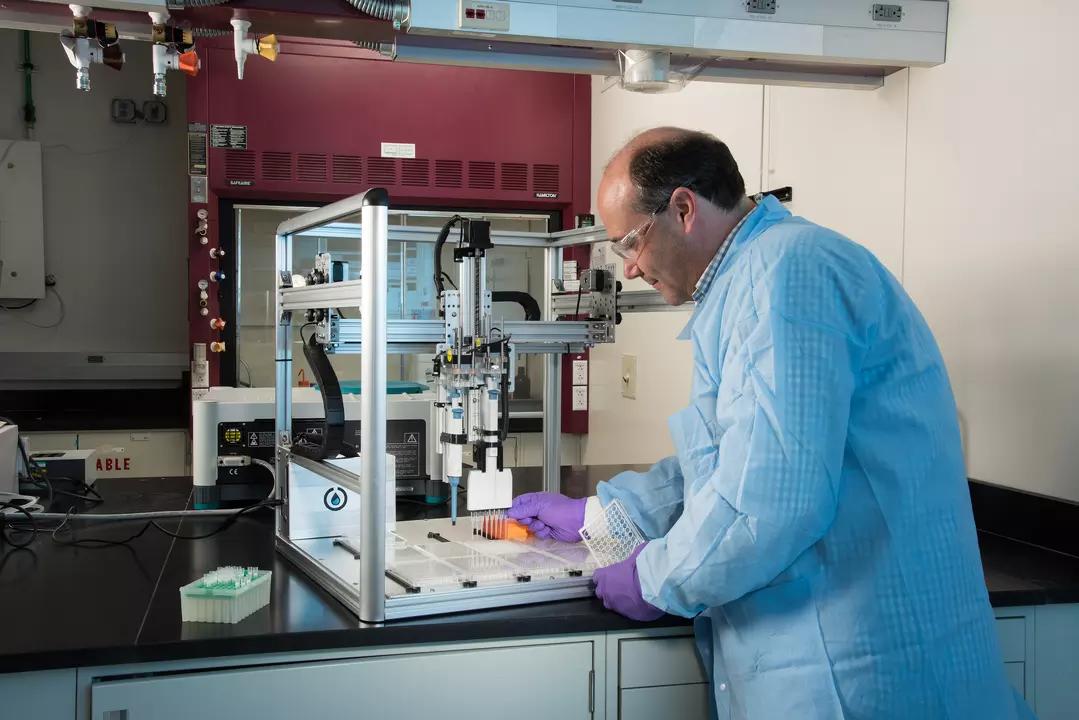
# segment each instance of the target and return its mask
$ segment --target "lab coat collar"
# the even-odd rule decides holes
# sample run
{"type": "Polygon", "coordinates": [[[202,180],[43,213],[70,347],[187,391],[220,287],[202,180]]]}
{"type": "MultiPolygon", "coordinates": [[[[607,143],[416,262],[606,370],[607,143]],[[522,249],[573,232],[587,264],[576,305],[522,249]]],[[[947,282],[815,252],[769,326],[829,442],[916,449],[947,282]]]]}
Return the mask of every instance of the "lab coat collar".
{"type": "Polygon", "coordinates": [[[791,215],[778,199],[770,195],[765,195],[745,219],[732,240],[729,247],[721,261],[720,265],[704,295],[702,301],[698,302],[686,325],[678,336],[678,340],[688,340],[691,336],[692,329],[703,305],[707,302],[708,295],[715,286],[719,277],[729,270],[735,258],[747,244],[770,227],[791,215]]]}

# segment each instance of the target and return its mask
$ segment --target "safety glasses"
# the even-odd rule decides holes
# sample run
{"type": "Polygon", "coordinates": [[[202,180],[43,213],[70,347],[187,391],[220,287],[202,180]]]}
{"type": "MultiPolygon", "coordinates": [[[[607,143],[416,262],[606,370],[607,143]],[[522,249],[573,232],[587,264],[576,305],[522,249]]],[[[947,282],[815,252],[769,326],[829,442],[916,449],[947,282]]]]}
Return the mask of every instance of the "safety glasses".
{"type": "Polygon", "coordinates": [[[639,255],[643,245],[643,238],[651,228],[659,211],[657,210],[650,215],[647,219],[624,235],[621,239],[611,239],[611,248],[615,254],[626,260],[633,260],[639,255]]]}

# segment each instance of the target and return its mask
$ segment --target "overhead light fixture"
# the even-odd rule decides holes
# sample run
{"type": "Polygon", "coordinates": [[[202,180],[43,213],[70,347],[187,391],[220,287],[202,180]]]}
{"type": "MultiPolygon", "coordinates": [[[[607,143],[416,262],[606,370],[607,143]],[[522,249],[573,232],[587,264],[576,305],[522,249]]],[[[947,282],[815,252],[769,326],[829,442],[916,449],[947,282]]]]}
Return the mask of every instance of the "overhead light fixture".
{"type": "Polygon", "coordinates": [[[617,51],[620,71],[620,84],[623,89],[634,92],[651,94],[675,92],[681,90],[690,79],[687,74],[671,70],[671,53],[651,50],[627,49],[617,51]]]}

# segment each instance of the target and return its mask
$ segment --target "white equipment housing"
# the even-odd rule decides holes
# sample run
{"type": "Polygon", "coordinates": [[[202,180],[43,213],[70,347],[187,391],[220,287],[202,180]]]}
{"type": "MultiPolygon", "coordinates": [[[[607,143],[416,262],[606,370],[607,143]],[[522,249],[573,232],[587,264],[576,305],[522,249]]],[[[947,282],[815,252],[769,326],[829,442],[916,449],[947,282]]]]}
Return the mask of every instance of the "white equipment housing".
{"type": "MultiPolygon", "coordinates": [[[[196,502],[201,506],[211,506],[230,499],[226,485],[218,483],[222,473],[239,477],[249,473],[259,477],[265,471],[255,466],[219,466],[219,456],[253,456],[273,463],[274,437],[274,388],[248,388],[214,387],[202,398],[193,402],[192,468],[196,502]]],[[[388,443],[389,453],[398,457],[394,475],[398,478],[397,493],[409,495],[425,495],[427,478],[441,482],[441,458],[437,450],[435,397],[430,393],[391,395],[387,400],[388,443]]],[[[292,388],[293,423],[301,428],[317,426],[325,417],[321,395],[316,388],[292,388]]],[[[361,395],[344,394],[346,423],[360,423],[361,395]]]]}
{"type": "Polygon", "coordinates": [[[98,449],[73,449],[49,450],[45,449],[31,452],[29,456],[32,464],[46,471],[46,476],[52,478],[64,478],[77,484],[84,484],[91,487],[98,481],[97,457],[98,449]]]}
{"type": "MultiPolygon", "coordinates": [[[[293,462],[290,466],[288,482],[288,494],[290,501],[290,528],[293,538],[308,540],[312,539],[357,536],[361,535],[361,499],[359,495],[293,462]]],[[[386,454],[386,528],[389,533],[395,529],[396,495],[393,490],[395,483],[395,456],[386,454]]],[[[362,457],[330,459],[325,462],[359,476],[362,468],[362,457]]]]}
{"type": "Polygon", "coordinates": [[[762,83],[880,87],[883,77],[905,67],[937,65],[944,62],[949,3],[944,0],[909,0],[891,3],[876,3],[860,0],[494,0],[411,0],[406,36],[398,38],[397,56],[404,60],[450,64],[480,64],[604,75],[620,75],[616,51],[649,50],[671,55],[671,69],[694,68],[685,74],[702,79],[762,83]],[[434,44],[417,35],[445,41],[434,44]]]}

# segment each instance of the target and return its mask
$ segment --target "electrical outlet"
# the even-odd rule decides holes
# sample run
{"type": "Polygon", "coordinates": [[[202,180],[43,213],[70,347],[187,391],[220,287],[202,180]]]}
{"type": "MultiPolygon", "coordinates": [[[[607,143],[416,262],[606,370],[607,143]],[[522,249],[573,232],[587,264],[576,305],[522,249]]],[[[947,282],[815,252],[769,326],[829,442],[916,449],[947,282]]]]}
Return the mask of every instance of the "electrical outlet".
{"type": "Polygon", "coordinates": [[[621,364],[622,396],[629,399],[636,399],[637,383],[637,358],[633,355],[623,355],[621,364]]]}
{"type": "Polygon", "coordinates": [[[588,385],[588,360],[573,360],[572,365],[572,386],[588,385]]]}
{"type": "Polygon", "coordinates": [[[874,21],[881,22],[901,22],[903,14],[903,9],[901,5],[893,4],[874,4],[872,8],[872,14],[874,21]]]}
{"type": "Polygon", "coordinates": [[[458,28],[467,29],[493,31],[510,31],[510,4],[506,2],[494,2],[479,0],[460,0],[459,9],[458,28]]]}
{"type": "Polygon", "coordinates": [[[574,386],[572,389],[572,402],[571,407],[572,411],[587,411],[588,407],[588,390],[587,386],[574,386]]]}
{"type": "Polygon", "coordinates": [[[777,0],[746,0],[745,5],[747,11],[756,14],[776,14],[777,0]]]}

